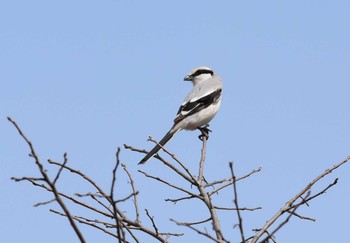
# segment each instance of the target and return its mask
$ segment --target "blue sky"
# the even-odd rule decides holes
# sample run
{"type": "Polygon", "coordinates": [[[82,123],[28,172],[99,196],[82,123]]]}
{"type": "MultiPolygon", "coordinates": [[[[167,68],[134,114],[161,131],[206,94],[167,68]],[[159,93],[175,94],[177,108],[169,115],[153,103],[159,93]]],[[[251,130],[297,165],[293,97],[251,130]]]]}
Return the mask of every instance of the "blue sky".
{"type": "MultiPolygon", "coordinates": [[[[191,86],[181,80],[193,68],[200,65],[210,66],[223,77],[224,91],[221,110],[211,125],[212,132],[208,145],[205,178],[213,180],[229,176],[228,161],[234,161],[237,176],[262,166],[262,172],[239,184],[240,205],[248,207],[263,206],[263,211],[243,213],[246,235],[250,234],[252,228],[259,228],[288,200],[325,169],[346,158],[350,153],[350,115],[349,111],[350,69],[349,1],[203,1],[179,1],[175,2],[155,1],[18,1],[0,2],[0,80],[1,84],[0,108],[1,160],[0,181],[2,185],[1,218],[1,242],[78,242],[66,220],[48,212],[49,206],[33,208],[32,204],[50,199],[50,195],[25,183],[15,183],[9,180],[11,176],[38,175],[33,162],[27,155],[29,149],[6,119],[8,115],[17,121],[35,146],[43,162],[48,159],[61,160],[64,152],[68,152],[69,164],[87,173],[105,188],[109,187],[116,149],[125,143],[141,148],[150,149],[153,145],[145,140],[150,135],[159,140],[170,127],[179,105],[191,86]]],[[[293,218],[289,224],[276,235],[280,242],[338,242],[347,237],[350,197],[348,164],[320,183],[320,190],[339,176],[339,185],[298,212],[317,219],[315,223],[293,218]]],[[[162,199],[178,194],[136,173],[141,155],[122,149],[121,158],[134,175],[135,182],[140,191],[141,208],[148,208],[165,230],[177,228],[167,219],[175,218],[181,221],[180,215],[192,216],[189,220],[204,219],[195,203],[169,205],[162,199]]],[[[196,170],[200,152],[200,143],[197,132],[180,132],[166,147],[173,152],[191,169],[196,170]]],[[[225,234],[235,243],[239,240],[238,229],[231,229],[236,222],[236,214],[224,212],[222,222],[225,234]]],[[[90,190],[66,173],[58,187],[63,191],[84,192],[90,190]]],[[[180,182],[154,159],[140,168],[156,175],[162,175],[171,181],[180,182]]],[[[112,238],[80,225],[89,242],[115,242],[112,238]]],[[[226,190],[216,199],[224,206],[232,206],[233,191],[226,190]]],[[[127,178],[120,172],[119,190],[121,197],[130,193],[127,178]]],[[[187,242],[196,239],[207,240],[180,227],[177,231],[189,233],[187,242]]],[[[171,242],[185,242],[175,238],[171,242]]],[[[125,210],[133,211],[125,204],[125,210]]],[[[48,173],[55,174],[51,167],[48,173]]]]}

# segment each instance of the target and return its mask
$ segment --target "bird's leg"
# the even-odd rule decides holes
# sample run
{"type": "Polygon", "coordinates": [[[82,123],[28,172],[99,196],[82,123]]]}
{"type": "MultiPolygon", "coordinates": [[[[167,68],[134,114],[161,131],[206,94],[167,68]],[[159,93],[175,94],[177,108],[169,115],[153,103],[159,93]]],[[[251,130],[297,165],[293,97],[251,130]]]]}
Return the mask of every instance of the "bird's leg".
{"type": "Polygon", "coordinates": [[[213,132],[208,128],[209,126],[209,124],[206,124],[206,125],[196,128],[200,131],[201,131],[202,134],[197,137],[202,141],[203,141],[203,137],[207,137],[206,138],[207,141],[209,137],[209,132],[213,132]]]}

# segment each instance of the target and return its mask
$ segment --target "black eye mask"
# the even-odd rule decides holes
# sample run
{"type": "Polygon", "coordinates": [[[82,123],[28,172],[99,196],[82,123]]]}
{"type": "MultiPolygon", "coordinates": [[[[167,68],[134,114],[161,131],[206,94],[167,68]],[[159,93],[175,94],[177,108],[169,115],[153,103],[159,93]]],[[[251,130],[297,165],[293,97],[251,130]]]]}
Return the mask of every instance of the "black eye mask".
{"type": "Polygon", "coordinates": [[[209,74],[213,75],[213,71],[211,70],[204,69],[200,69],[198,70],[190,76],[195,77],[200,75],[203,74],[209,74]]]}

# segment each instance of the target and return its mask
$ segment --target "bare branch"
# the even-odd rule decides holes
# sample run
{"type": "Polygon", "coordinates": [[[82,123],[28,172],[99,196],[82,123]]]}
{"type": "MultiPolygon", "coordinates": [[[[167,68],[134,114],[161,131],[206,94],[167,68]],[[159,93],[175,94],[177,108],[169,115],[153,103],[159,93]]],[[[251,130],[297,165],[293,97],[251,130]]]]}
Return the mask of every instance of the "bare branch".
{"type": "Polygon", "coordinates": [[[64,165],[60,163],[50,160],[49,159],[49,163],[52,164],[63,167],[73,173],[78,175],[91,184],[102,196],[112,203],[111,199],[110,198],[107,193],[105,193],[103,189],[94,181],[86,175],[80,171],[66,165],[64,165]]]}
{"type": "Polygon", "coordinates": [[[326,191],[332,187],[337,184],[338,180],[338,178],[337,178],[333,181],[334,182],[330,184],[324,189],[320,192],[314,195],[307,198],[302,198],[302,201],[300,203],[296,204],[295,204],[290,208],[297,207],[302,204],[305,204],[309,206],[307,203],[313,199],[325,193],[326,193],[326,191]]]}
{"type": "MultiPolygon", "coordinates": [[[[58,180],[61,173],[63,169],[63,167],[60,167],[60,168],[53,182],[53,184],[56,184],[57,180],[58,180]]],[[[67,157],[67,153],[64,153],[64,160],[63,165],[67,165],[66,164],[68,161],[67,157]]]]}
{"type": "MultiPolygon", "coordinates": [[[[233,162],[230,162],[229,165],[231,172],[231,173],[233,180],[234,198],[234,202],[237,209],[239,208],[238,201],[238,196],[236,183],[236,179],[233,168],[233,162]]],[[[240,231],[242,242],[245,242],[245,239],[243,227],[243,222],[242,218],[240,214],[240,210],[236,210],[238,219],[238,223],[240,231]]]]}
{"type": "Polygon", "coordinates": [[[162,183],[167,185],[178,190],[186,193],[194,197],[199,198],[199,196],[191,192],[180,187],[174,185],[158,177],[157,177],[150,175],[143,171],[142,170],[138,170],[138,172],[142,173],[144,175],[149,178],[151,178],[158,181],[162,182],[162,183]]]}
{"type": "Polygon", "coordinates": [[[8,119],[15,127],[23,139],[25,140],[29,147],[31,152],[30,154],[34,159],[36,164],[39,169],[40,172],[44,179],[48,184],[52,191],[55,197],[55,199],[58,203],[67,216],[67,218],[80,241],[80,242],[85,243],[85,240],[82,234],[77,226],[74,221],[68,209],[62,200],[56,188],[54,183],[51,181],[46,172],[42,164],[39,159],[38,155],[37,155],[31,142],[24,134],[15,121],[13,121],[9,116],[8,119]]]}
{"type": "Polygon", "coordinates": [[[113,200],[114,196],[114,190],[116,179],[116,174],[118,167],[120,163],[119,155],[120,153],[120,148],[118,147],[116,154],[116,161],[115,166],[112,173],[113,175],[112,177],[112,181],[110,193],[110,196],[113,200]]]}
{"type": "MultiPolygon", "coordinates": [[[[80,242],[86,243],[81,233],[76,226],[76,222],[83,223],[99,229],[106,233],[109,232],[102,228],[104,227],[115,227],[111,224],[97,220],[93,220],[78,216],[73,216],[68,210],[62,200],[62,198],[65,198],[80,206],[98,213],[109,218],[115,219],[116,224],[117,234],[108,233],[117,238],[119,242],[127,242],[125,237],[126,233],[124,231],[128,232],[133,239],[137,242],[139,242],[131,230],[136,230],[144,232],[160,242],[167,242],[167,240],[162,237],[176,236],[180,236],[181,234],[166,232],[168,233],[158,233],[140,224],[140,220],[136,221],[128,218],[117,205],[118,202],[124,201],[131,197],[136,198],[137,192],[134,186],[133,192],[130,196],[124,199],[116,200],[113,199],[114,195],[113,195],[116,178],[117,169],[117,165],[113,173],[111,192],[112,196],[107,194],[98,184],[89,177],[80,171],[66,165],[68,160],[66,154],[64,156],[64,161],[61,163],[50,160],[48,160],[49,164],[59,166],[59,169],[55,178],[51,181],[46,173],[46,170],[40,161],[31,143],[12,119],[8,118],[10,122],[14,125],[24,140],[26,141],[30,148],[30,157],[34,158],[34,160],[40,171],[42,178],[33,177],[11,178],[15,181],[27,181],[54,194],[54,199],[49,201],[36,204],[36,206],[47,204],[56,200],[61,207],[63,212],[59,214],[67,218],[79,238],[80,242]],[[77,193],[76,196],[89,196],[109,212],[107,213],[82,202],[73,197],[58,191],[55,186],[55,185],[64,169],[71,173],[77,175],[98,191],[99,195],[91,193],[88,193],[84,195],[77,193]],[[105,204],[101,199],[106,199],[109,205],[105,204]],[[41,185],[40,181],[44,182],[41,185]],[[110,209],[112,206],[113,210],[110,209]]],[[[119,163],[119,153],[117,153],[117,163],[119,163]]],[[[128,177],[132,179],[130,173],[128,177]]]]}
{"type": "MultiPolygon", "coordinates": [[[[191,174],[190,177],[189,177],[176,167],[172,164],[170,163],[166,160],[157,154],[153,157],[156,158],[171,169],[176,173],[182,177],[186,180],[191,184],[195,184],[197,183],[193,176],[191,174]]],[[[185,170],[187,170],[187,169],[184,165],[182,166],[186,168],[185,170]]]]}
{"type": "Polygon", "coordinates": [[[182,224],[192,225],[196,225],[205,223],[210,221],[212,219],[210,218],[207,219],[195,222],[185,222],[182,224]]]}
{"type": "Polygon", "coordinates": [[[45,183],[45,179],[43,178],[27,177],[15,178],[17,177],[11,177],[11,180],[14,180],[15,182],[26,181],[44,181],[45,183]]]}
{"type": "Polygon", "coordinates": [[[249,208],[244,207],[242,208],[233,208],[223,207],[215,206],[216,209],[223,210],[232,210],[247,211],[252,211],[261,210],[262,208],[263,207],[249,208]]]}
{"type": "MultiPolygon", "coordinates": [[[[118,239],[121,243],[122,239],[125,243],[125,233],[123,229],[120,225],[120,221],[119,219],[117,205],[116,207],[117,202],[114,198],[114,190],[116,179],[116,174],[120,161],[119,156],[120,150],[119,146],[118,149],[116,153],[116,163],[112,173],[113,174],[112,178],[112,182],[111,187],[110,194],[109,196],[113,210],[114,220],[115,218],[118,239]]],[[[121,201],[124,201],[128,199],[129,197],[126,198],[121,201]]],[[[132,196],[131,194],[130,197],[132,196]]]]}
{"type": "Polygon", "coordinates": [[[292,210],[288,210],[288,213],[292,214],[297,217],[304,220],[307,220],[315,222],[316,220],[316,219],[308,217],[302,216],[298,214],[294,211],[292,210]]]}
{"type": "MultiPolygon", "coordinates": [[[[111,218],[113,217],[112,213],[110,214],[109,214],[91,206],[84,203],[74,198],[63,193],[59,192],[59,195],[71,201],[76,204],[84,207],[95,212],[107,217],[111,218]]],[[[46,186],[42,184],[40,184],[34,181],[29,181],[35,186],[37,186],[42,188],[50,192],[52,192],[52,190],[46,186]]]]}
{"type": "Polygon", "coordinates": [[[121,202],[124,202],[128,200],[133,197],[137,196],[138,192],[135,193],[133,192],[131,193],[127,196],[126,197],[121,199],[115,200],[116,205],[117,204],[121,202]]]}
{"type": "Polygon", "coordinates": [[[196,197],[190,196],[186,196],[188,197],[184,197],[176,199],[165,199],[165,201],[174,203],[175,204],[180,201],[184,200],[188,200],[196,197]]]}
{"type": "Polygon", "coordinates": [[[104,203],[100,200],[97,198],[105,198],[101,196],[99,196],[97,195],[92,193],[88,193],[84,195],[82,195],[78,193],[74,194],[78,196],[78,197],[82,197],[86,195],[90,197],[104,208],[109,212],[111,213],[110,217],[112,218],[113,217],[113,213],[111,209],[104,203]]]}
{"type": "MultiPolygon", "coordinates": [[[[270,233],[264,232],[268,234],[269,235],[260,242],[268,242],[268,239],[272,239],[272,238],[276,232],[282,228],[283,226],[287,224],[292,216],[293,215],[294,215],[297,208],[297,207],[293,209],[288,216],[283,222],[279,224],[277,228],[270,233]]],[[[253,239],[254,241],[254,238],[253,239]]]]}
{"type": "Polygon", "coordinates": [[[122,166],[124,170],[127,174],[129,178],[133,192],[134,200],[134,204],[136,216],[136,222],[139,223],[140,223],[140,215],[138,206],[138,202],[137,198],[138,190],[137,192],[134,184],[134,179],[133,181],[132,177],[125,164],[122,163],[122,166]]]}
{"type": "MultiPolygon", "coordinates": [[[[210,192],[209,193],[210,196],[227,187],[232,185],[233,183],[232,176],[230,179],[229,177],[229,182],[225,184],[220,187],[217,188],[210,192]]],[[[244,179],[247,178],[252,175],[261,171],[263,169],[260,167],[257,169],[255,169],[249,173],[236,179],[236,182],[244,179]]],[[[214,183],[210,183],[206,185],[206,187],[210,186],[214,183]]],[[[221,182],[215,182],[217,184],[221,182]]]]}
{"type": "MultiPolygon", "coordinates": [[[[197,182],[196,180],[187,167],[179,160],[177,158],[174,154],[171,153],[164,147],[151,137],[149,137],[148,140],[160,146],[162,150],[172,157],[183,169],[188,175],[188,176],[172,164],[170,163],[159,155],[160,154],[155,154],[154,157],[155,158],[162,162],[163,164],[167,166],[190,183],[192,184],[196,184],[197,182]]],[[[124,148],[129,149],[129,150],[141,153],[148,153],[148,151],[144,150],[138,149],[129,145],[124,144],[124,148]]]]}
{"type": "Polygon", "coordinates": [[[142,150],[126,144],[124,144],[124,148],[132,151],[146,154],[149,152],[147,150],[143,149],[142,150]]]}
{"type": "MultiPolygon", "coordinates": [[[[74,220],[78,221],[80,223],[85,224],[98,229],[107,234],[112,236],[116,238],[118,238],[118,236],[103,228],[94,223],[88,222],[90,221],[86,219],[82,220],[82,217],[73,216],[74,220]]],[[[65,214],[52,209],[50,209],[50,211],[61,216],[67,217],[67,215],[65,214]]]]}
{"type": "Polygon", "coordinates": [[[205,184],[205,187],[209,187],[219,184],[221,184],[228,181],[232,182],[232,177],[228,178],[225,178],[220,180],[214,181],[210,183],[205,184]]]}
{"type": "Polygon", "coordinates": [[[152,215],[151,217],[147,209],[145,209],[146,213],[146,214],[152,223],[152,225],[157,235],[159,235],[158,231],[158,227],[157,229],[156,225],[154,221],[154,217],[152,215]]]}
{"type": "MultiPolygon", "coordinates": [[[[142,224],[140,218],[138,193],[132,176],[125,164],[120,162],[120,147],[116,153],[116,160],[113,169],[110,187],[106,191],[98,184],[84,173],[67,165],[68,160],[66,152],[64,153],[62,162],[48,161],[51,165],[59,166],[57,173],[51,181],[32,144],[13,120],[8,117],[8,119],[15,127],[30,148],[29,156],[33,158],[42,176],[34,177],[10,178],[15,181],[28,181],[34,185],[50,192],[54,195],[51,200],[37,203],[33,206],[46,205],[56,201],[62,209],[58,211],[52,209],[49,211],[67,218],[81,243],[86,241],[76,225],[78,222],[95,228],[116,238],[118,242],[123,243],[129,242],[129,238],[135,242],[141,242],[136,236],[136,232],[147,234],[160,242],[167,243],[170,236],[182,236],[182,233],[159,232],[160,228],[156,224],[153,216],[145,209],[146,214],[153,225],[149,228],[142,224]],[[56,190],[57,180],[62,179],[63,169],[71,175],[75,174],[82,181],[91,186],[95,192],[89,192],[84,194],[78,193],[72,196],[56,190]],[[129,178],[132,192],[123,198],[117,198],[118,193],[118,169],[120,164],[129,178]],[[108,217],[104,220],[88,218],[71,214],[62,200],[66,200],[94,213],[99,217],[108,217]],[[129,198],[133,200],[136,219],[127,217],[128,213],[122,210],[120,206],[130,202],[129,198]],[[88,203],[83,203],[78,197],[86,197],[88,203]]],[[[150,136],[149,140],[159,145],[163,151],[171,157],[176,163],[171,163],[157,154],[153,157],[162,163],[192,187],[190,189],[170,182],[166,179],[157,177],[140,170],[138,172],[148,177],[186,194],[178,198],[164,200],[175,204],[180,201],[198,199],[208,210],[208,214],[204,220],[193,222],[178,222],[172,219],[177,225],[186,227],[218,243],[228,242],[223,236],[217,210],[236,210],[242,243],[248,242],[255,243],[262,238],[264,238],[262,242],[275,241],[274,236],[282,227],[286,225],[293,216],[303,220],[315,221],[316,219],[300,215],[296,212],[299,207],[324,194],[337,183],[338,178],[316,194],[311,195],[311,188],[324,177],[350,160],[350,157],[328,169],[314,179],[302,190],[288,201],[261,229],[257,230],[254,236],[246,239],[244,233],[243,220],[241,211],[253,211],[261,209],[261,207],[250,208],[244,207],[239,208],[238,201],[237,182],[261,171],[260,167],[243,176],[238,177],[234,174],[233,163],[229,164],[232,177],[216,180],[209,183],[205,180],[204,171],[206,155],[207,135],[202,131],[201,139],[203,143],[201,150],[198,171],[198,176],[187,168],[179,159],[150,136]],[[215,206],[212,196],[233,185],[234,193],[234,207],[215,206]],[[207,232],[206,225],[211,225],[214,232],[207,232]],[[196,229],[197,225],[203,226],[204,229],[196,229]]],[[[125,149],[144,154],[148,151],[124,145],[125,149]]]]}
{"type": "MultiPolygon", "coordinates": [[[[285,203],[284,207],[282,208],[269,220],[267,222],[260,231],[256,234],[251,242],[252,243],[254,243],[258,241],[267,230],[269,228],[275,223],[278,218],[286,212],[293,208],[293,212],[301,205],[308,201],[307,199],[303,198],[300,204],[293,205],[298,198],[302,198],[302,194],[303,195],[309,191],[313,185],[314,185],[320,180],[324,177],[332,172],[341,166],[345,164],[350,160],[350,156],[349,155],[346,159],[339,163],[335,165],[331,168],[327,169],[322,173],[314,179],[304,188],[297,194],[295,196],[285,203]]],[[[316,196],[318,196],[322,194],[331,187],[336,184],[337,180],[336,180],[326,188],[320,193],[316,196]]],[[[289,217],[292,215],[294,214],[290,214],[289,217]]],[[[314,198],[316,197],[311,197],[314,198]]]]}
{"type": "Polygon", "coordinates": [[[169,163],[158,155],[154,157],[158,159],[161,161],[166,165],[176,172],[177,174],[181,175],[181,176],[192,184],[196,184],[196,180],[195,178],[189,170],[175,155],[175,154],[170,153],[165,147],[160,144],[155,140],[151,137],[150,136],[148,140],[153,142],[160,146],[162,150],[172,157],[172,159],[176,161],[182,168],[190,177],[191,178],[189,178],[174,166],[170,163],[169,163]]]}
{"type": "Polygon", "coordinates": [[[40,202],[33,205],[35,207],[36,207],[49,204],[56,201],[56,199],[51,199],[51,200],[44,202],[40,202]]]}
{"type": "Polygon", "coordinates": [[[216,242],[222,242],[215,239],[215,238],[208,233],[206,232],[201,231],[197,229],[191,225],[186,223],[180,222],[175,221],[174,219],[171,219],[169,220],[175,223],[180,226],[185,226],[198,233],[199,234],[204,236],[216,242]]]}
{"type": "Polygon", "coordinates": [[[145,233],[150,235],[161,242],[167,242],[159,235],[158,235],[153,231],[142,225],[141,225],[133,220],[132,220],[125,216],[125,215],[122,210],[119,209],[116,205],[106,193],[99,185],[86,175],[83,173],[66,165],[64,167],[62,164],[52,161],[49,163],[54,164],[59,166],[63,166],[63,167],[71,172],[80,176],[94,187],[97,189],[97,190],[112,206],[115,205],[115,208],[122,221],[127,225],[133,226],[138,230],[145,232],[145,233]]]}

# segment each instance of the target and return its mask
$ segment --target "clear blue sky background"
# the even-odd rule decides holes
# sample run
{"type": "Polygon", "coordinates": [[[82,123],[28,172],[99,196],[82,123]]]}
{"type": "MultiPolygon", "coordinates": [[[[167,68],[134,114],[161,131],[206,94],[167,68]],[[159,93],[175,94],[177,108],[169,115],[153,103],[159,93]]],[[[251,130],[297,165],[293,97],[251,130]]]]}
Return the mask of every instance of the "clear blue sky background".
{"type": "MultiPolygon", "coordinates": [[[[251,235],[251,228],[259,228],[288,200],[316,176],[350,154],[350,119],[349,104],[350,76],[350,1],[175,1],[34,1],[1,1],[0,6],[0,76],[1,88],[0,105],[1,191],[0,214],[1,242],[79,242],[65,219],[48,212],[50,205],[33,209],[32,204],[51,199],[49,194],[25,183],[10,182],[10,176],[37,176],[38,172],[31,158],[27,156],[29,150],[5,116],[10,116],[17,121],[34,144],[43,162],[48,159],[61,160],[64,152],[68,153],[69,163],[89,175],[105,188],[109,188],[115,150],[125,143],[141,148],[150,149],[153,145],[145,140],[150,134],[159,140],[171,125],[179,105],[192,85],[181,80],[191,69],[199,65],[209,65],[222,76],[225,87],[221,110],[211,125],[212,133],[208,145],[205,178],[212,180],[229,176],[228,161],[234,161],[238,176],[262,166],[262,172],[239,184],[240,205],[247,207],[263,206],[263,211],[243,213],[246,235],[251,235]]],[[[347,238],[350,213],[350,166],[346,165],[323,181],[317,189],[321,189],[338,177],[339,181],[337,186],[299,211],[303,215],[318,219],[315,223],[293,218],[277,235],[278,242],[340,242],[347,238]]],[[[168,219],[196,221],[206,218],[196,203],[167,204],[162,200],[179,194],[135,172],[140,168],[174,182],[181,182],[154,159],[142,167],[136,164],[142,156],[123,149],[120,157],[134,175],[136,185],[140,191],[140,207],[149,209],[163,232],[168,230],[188,233],[188,239],[174,238],[171,242],[193,242],[194,238],[209,243],[206,239],[183,228],[177,228],[168,219]]],[[[191,169],[197,171],[201,143],[197,138],[199,132],[181,132],[167,146],[191,169]]],[[[238,230],[231,227],[237,222],[235,213],[225,212],[221,216],[225,235],[234,242],[239,242],[238,230]]],[[[66,173],[58,186],[62,191],[88,193],[88,188],[66,173]]],[[[112,238],[92,229],[80,226],[89,242],[116,242],[112,238]]],[[[217,200],[221,206],[232,206],[233,192],[229,189],[218,195],[217,200]]],[[[124,174],[120,172],[118,192],[121,198],[131,191],[124,174]]],[[[126,205],[122,207],[132,215],[132,208],[126,205]]],[[[49,174],[54,175],[54,168],[49,168],[49,174]]],[[[142,209],[143,222],[148,223],[142,209]]],[[[150,239],[140,237],[145,242],[150,239]]]]}

